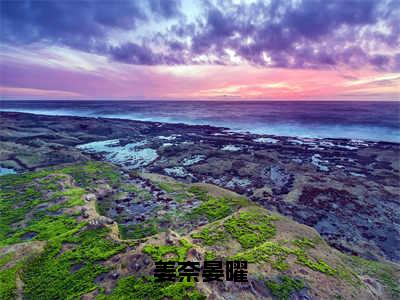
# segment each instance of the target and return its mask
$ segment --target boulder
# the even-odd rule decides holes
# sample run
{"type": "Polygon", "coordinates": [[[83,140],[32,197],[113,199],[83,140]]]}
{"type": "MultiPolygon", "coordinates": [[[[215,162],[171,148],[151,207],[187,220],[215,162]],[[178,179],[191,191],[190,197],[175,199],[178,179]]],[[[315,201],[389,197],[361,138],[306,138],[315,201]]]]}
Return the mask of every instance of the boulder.
{"type": "Polygon", "coordinates": [[[93,193],[88,193],[90,194],[86,194],[85,197],[85,201],[91,202],[89,201],[95,201],[97,199],[95,194],[93,193]]]}
{"type": "Polygon", "coordinates": [[[89,214],[86,208],[82,208],[81,211],[81,213],[82,217],[86,219],[87,217],[88,219],[90,215],[89,214]]]}
{"type": "Polygon", "coordinates": [[[101,199],[110,194],[112,191],[111,187],[107,184],[101,184],[96,190],[97,197],[100,199],[101,199]]]}
{"type": "Polygon", "coordinates": [[[104,216],[100,216],[98,219],[98,221],[100,224],[109,225],[113,224],[115,222],[112,219],[104,216]]]}

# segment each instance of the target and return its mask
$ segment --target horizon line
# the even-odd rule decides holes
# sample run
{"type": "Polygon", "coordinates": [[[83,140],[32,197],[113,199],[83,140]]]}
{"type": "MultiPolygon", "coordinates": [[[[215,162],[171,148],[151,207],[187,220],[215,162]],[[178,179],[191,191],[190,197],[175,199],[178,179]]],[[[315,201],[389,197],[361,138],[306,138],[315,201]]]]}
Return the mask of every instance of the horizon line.
{"type": "Polygon", "coordinates": [[[101,102],[101,101],[106,102],[116,101],[121,102],[400,102],[400,98],[398,99],[384,99],[380,100],[374,99],[350,99],[348,100],[340,99],[279,99],[273,100],[275,99],[1,99],[0,97],[0,102],[27,101],[45,102],[48,101],[71,101],[92,102],[96,101],[101,102]]]}

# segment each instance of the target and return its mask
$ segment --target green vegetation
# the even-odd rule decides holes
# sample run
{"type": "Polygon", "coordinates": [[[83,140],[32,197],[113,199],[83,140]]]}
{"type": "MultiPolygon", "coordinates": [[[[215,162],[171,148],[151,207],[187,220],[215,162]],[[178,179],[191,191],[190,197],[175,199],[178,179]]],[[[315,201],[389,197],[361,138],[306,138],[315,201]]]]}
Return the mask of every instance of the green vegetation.
{"type": "Polygon", "coordinates": [[[43,253],[38,256],[19,261],[6,268],[4,266],[10,258],[10,254],[0,258],[0,299],[14,299],[16,291],[16,277],[17,271],[24,282],[24,299],[77,299],[81,294],[96,288],[94,280],[99,274],[108,270],[97,262],[106,259],[125,248],[125,244],[115,243],[107,238],[108,230],[104,228],[92,230],[85,228],[85,222],[78,223],[74,215],[65,215],[55,216],[48,214],[64,207],[71,207],[84,204],[83,196],[86,192],[85,188],[98,179],[109,180],[116,183],[119,175],[110,165],[90,161],[86,164],[69,166],[64,168],[43,170],[37,172],[0,176],[0,247],[31,240],[47,240],[47,245],[43,253]],[[70,250],[63,250],[63,243],[73,243],[77,246],[70,250]],[[52,206],[48,205],[64,196],[66,201],[52,206]],[[83,187],[74,187],[69,176],[83,187]],[[77,271],[71,271],[75,267],[77,271]]]}
{"type": "Polygon", "coordinates": [[[299,248],[303,249],[310,248],[314,248],[315,246],[315,242],[305,237],[304,237],[292,241],[292,244],[299,247],[299,248]]]}
{"type": "Polygon", "coordinates": [[[22,278],[25,284],[24,291],[24,295],[26,299],[77,299],[81,295],[97,288],[94,282],[95,278],[100,274],[107,271],[106,267],[102,266],[99,262],[108,258],[124,249],[125,245],[114,242],[107,238],[108,229],[104,228],[100,228],[92,230],[72,230],[50,241],[42,254],[31,260],[23,267],[22,278]],[[71,243],[76,246],[71,249],[63,249],[64,243],[71,243]]]}
{"type": "Polygon", "coordinates": [[[83,189],[78,187],[79,188],[70,188],[64,191],[54,193],[53,197],[56,198],[65,197],[69,198],[65,202],[58,204],[56,204],[48,208],[48,211],[56,211],[62,208],[66,208],[75,206],[84,205],[83,195],[87,192],[83,189]]]}
{"type": "Polygon", "coordinates": [[[11,299],[15,299],[16,297],[16,277],[19,267],[20,266],[16,265],[12,267],[4,270],[0,270],[0,299],[6,300],[11,299]]]}
{"type": "Polygon", "coordinates": [[[273,216],[268,215],[264,213],[250,212],[240,212],[237,216],[233,216],[229,218],[224,222],[224,226],[229,233],[236,239],[237,239],[243,248],[250,248],[256,246],[275,235],[276,231],[275,227],[271,222],[277,220],[277,218],[273,216]]]}
{"type": "Polygon", "coordinates": [[[210,261],[211,260],[215,260],[217,257],[216,253],[213,251],[208,251],[205,253],[204,260],[210,261]]]}
{"type": "Polygon", "coordinates": [[[156,183],[158,187],[168,193],[171,193],[180,191],[184,189],[184,185],[179,183],[174,183],[162,182],[158,182],[156,183]]]}
{"type": "Polygon", "coordinates": [[[210,198],[199,206],[193,209],[191,213],[188,214],[188,218],[193,219],[202,217],[206,217],[211,222],[216,220],[221,219],[229,215],[233,212],[233,209],[229,202],[229,200],[225,198],[210,198]]]}
{"type": "Polygon", "coordinates": [[[173,196],[175,200],[179,203],[181,203],[185,201],[186,199],[190,198],[190,194],[186,193],[180,193],[178,194],[177,194],[173,196]]]}
{"type": "Polygon", "coordinates": [[[159,282],[155,281],[154,277],[138,278],[133,276],[129,276],[119,280],[117,285],[110,295],[101,295],[96,298],[99,300],[147,300],[162,300],[167,298],[173,300],[183,300],[185,299],[202,300],[206,298],[195,289],[195,283],[191,282],[159,282]]]}
{"type": "Polygon", "coordinates": [[[310,259],[304,250],[300,249],[298,249],[293,252],[297,257],[297,263],[304,265],[315,271],[316,271],[327,274],[328,275],[336,275],[337,271],[322,260],[321,259],[317,260],[310,259]]]}
{"type": "Polygon", "coordinates": [[[127,192],[132,192],[136,193],[140,191],[140,189],[134,185],[132,184],[125,184],[121,185],[121,190],[127,192]]]}
{"type": "Polygon", "coordinates": [[[18,230],[14,235],[7,239],[2,242],[4,245],[17,243],[23,241],[25,235],[32,235],[31,240],[48,240],[57,237],[62,234],[77,227],[78,225],[77,221],[72,217],[66,216],[45,216],[41,218],[37,219],[32,219],[25,228],[18,230]]]}
{"type": "Polygon", "coordinates": [[[188,189],[188,192],[194,195],[198,199],[202,201],[201,205],[197,207],[190,213],[186,217],[190,219],[196,219],[204,217],[208,219],[208,221],[212,222],[226,217],[233,213],[235,209],[249,205],[248,199],[243,198],[225,197],[221,197],[215,198],[208,194],[207,190],[201,187],[193,186],[188,189]]]}
{"type": "Polygon", "coordinates": [[[241,212],[228,218],[222,222],[211,224],[199,232],[192,234],[192,238],[202,240],[202,244],[206,246],[212,246],[224,243],[232,238],[236,239],[241,245],[243,249],[248,249],[234,255],[232,259],[237,260],[244,260],[255,263],[268,262],[275,269],[281,271],[287,270],[289,266],[286,260],[289,255],[295,255],[297,258],[296,262],[316,271],[330,275],[336,275],[337,271],[322,260],[315,260],[310,258],[307,254],[306,249],[316,246],[313,241],[306,238],[296,239],[290,243],[297,247],[294,249],[284,245],[286,241],[275,242],[265,241],[276,235],[276,229],[272,222],[279,218],[268,214],[251,209],[248,211],[241,212]]]}
{"type": "Polygon", "coordinates": [[[212,224],[199,232],[192,234],[191,237],[195,239],[201,239],[204,245],[209,246],[220,244],[228,240],[228,234],[225,232],[223,227],[216,224],[212,224]]]}
{"type": "Polygon", "coordinates": [[[0,299],[16,299],[16,279],[17,273],[21,266],[21,262],[17,262],[13,261],[14,259],[14,253],[10,252],[0,257],[0,299]],[[9,268],[5,268],[4,266],[11,262],[11,266],[9,268]]]}
{"type": "Polygon", "coordinates": [[[90,161],[84,164],[79,164],[70,166],[56,171],[62,173],[71,175],[77,183],[79,185],[83,187],[89,187],[97,180],[107,180],[112,184],[116,184],[120,183],[120,174],[115,166],[102,162],[90,161]]]}
{"type": "Polygon", "coordinates": [[[201,187],[195,186],[191,186],[188,190],[189,193],[194,195],[197,198],[202,201],[207,201],[208,197],[208,193],[207,190],[201,187]]]}
{"type": "Polygon", "coordinates": [[[360,257],[354,256],[343,255],[344,259],[355,272],[361,275],[368,275],[378,279],[379,282],[386,287],[391,295],[395,299],[400,299],[400,285],[397,278],[398,278],[399,269],[394,266],[388,263],[383,263],[376,261],[367,260],[360,257]]]}
{"type": "Polygon", "coordinates": [[[268,287],[271,291],[271,292],[277,299],[282,300],[288,300],[291,294],[296,291],[303,289],[305,286],[304,282],[302,280],[289,277],[289,276],[284,275],[280,277],[279,277],[278,281],[270,280],[268,280],[265,282],[268,287]]]}
{"type": "Polygon", "coordinates": [[[143,223],[132,225],[118,225],[121,237],[124,239],[138,239],[150,236],[158,233],[159,229],[158,228],[154,222],[146,222],[148,223],[143,223]]]}
{"type": "Polygon", "coordinates": [[[15,230],[12,225],[23,220],[29,211],[39,204],[45,201],[43,198],[42,190],[46,190],[46,186],[42,186],[37,180],[39,178],[43,178],[49,174],[45,171],[34,173],[26,173],[19,175],[6,175],[0,177],[0,246],[4,244],[4,240],[16,231],[15,230]]]}
{"type": "Polygon", "coordinates": [[[0,268],[12,260],[13,256],[13,253],[10,252],[5,254],[0,257],[0,268]]]}
{"type": "Polygon", "coordinates": [[[197,233],[192,234],[192,238],[201,239],[203,244],[207,246],[212,246],[218,244],[222,244],[231,238],[235,238],[242,246],[244,248],[251,248],[274,236],[276,232],[275,226],[271,223],[277,219],[277,217],[253,211],[247,211],[245,212],[241,212],[228,218],[222,223],[213,223],[197,233]]]}
{"type": "Polygon", "coordinates": [[[90,161],[85,164],[74,165],[57,169],[50,169],[20,174],[5,175],[0,177],[0,246],[18,242],[18,238],[29,231],[40,233],[36,230],[46,230],[47,234],[39,235],[34,239],[46,239],[51,235],[50,228],[54,226],[58,227],[60,218],[64,221],[60,223],[67,223],[73,221],[66,221],[65,216],[58,218],[49,218],[36,207],[42,203],[49,202],[62,196],[68,197],[67,201],[61,204],[57,204],[47,210],[51,211],[55,211],[63,207],[70,207],[83,204],[82,196],[86,191],[82,188],[72,187],[64,182],[69,178],[65,175],[71,175],[75,181],[85,187],[90,187],[90,184],[99,179],[108,180],[112,183],[117,183],[119,180],[119,173],[113,166],[103,163],[90,161]],[[25,221],[29,229],[19,226],[14,226],[19,222],[25,221]],[[28,213],[32,214],[32,219],[24,220],[28,213]],[[42,222],[41,219],[47,217],[42,222]]]}
{"type": "Polygon", "coordinates": [[[267,262],[271,264],[274,269],[280,270],[284,270],[288,269],[288,264],[286,263],[286,259],[290,253],[291,254],[293,250],[289,248],[274,242],[266,242],[253,248],[237,254],[231,259],[236,260],[245,260],[251,263],[258,263],[267,262]]]}
{"type": "Polygon", "coordinates": [[[330,275],[336,275],[336,270],[331,267],[326,263],[322,260],[315,261],[310,258],[303,249],[295,249],[289,248],[277,242],[271,242],[267,241],[267,242],[246,251],[234,255],[233,260],[246,260],[250,262],[256,263],[260,263],[265,262],[270,263],[273,268],[280,271],[287,270],[289,266],[286,261],[287,257],[291,254],[296,256],[297,258],[296,262],[306,266],[313,270],[330,275]]]}
{"type": "Polygon", "coordinates": [[[151,244],[147,244],[143,249],[143,252],[148,254],[152,256],[153,260],[158,261],[164,260],[185,261],[187,254],[187,253],[192,246],[187,240],[183,239],[179,240],[180,246],[169,245],[165,245],[157,246],[151,244]],[[170,259],[166,259],[165,256],[168,254],[172,254],[174,257],[170,259]]]}
{"type": "MultiPolygon", "coordinates": [[[[125,270],[132,271],[125,259],[137,254],[137,250],[143,248],[142,252],[150,255],[154,261],[164,260],[185,261],[192,244],[182,237],[176,244],[158,245],[147,243],[142,238],[160,233],[169,226],[186,234],[196,228],[196,221],[210,222],[203,228],[190,236],[194,239],[200,239],[205,261],[224,258],[224,248],[233,254],[229,260],[245,260],[251,263],[268,264],[280,273],[278,277],[264,282],[275,298],[288,300],[292,293],[305,287],[305,281],[314,285],[320,283],[309,281],[290,277],[281,273],[289,269],[289,260],[306,268],[332,276],[346,284],[350,283],[355,290],[366,287],[357,275],[368,275],[378,280],[395,299],[400,297],[397,269],[395,265],[370,261],[345,255],[339,261],[335,255],[328,262],[334,262],[335,268],[319,258],[318,251],[323,251],[325,247],[317,247],[321,240],[316,238],[297,237],[291,240],[278,240],[277,227],[280,223],[273,223],[279,219],[243,198],[227,197],[214,197],[204,188],[196,186],[188,187],[179,183],[157,183],[169,193],[168,197],[183,203],[188,199],[199,205],[191,210],[190,203],[182,209],[160,207],[165,210],[159,214],[156,210],[148,220],[136,225],[119,225],[120,235],[136,241],[114,241],[107,227],[90,222],[91,226],[77,216],[81,214],[79,206],[85,205],[84,195],[93,192],[99,183],[111,185],[119,191],[114,196],[124,200],[132,191],[136,194],[134,202],[144,202],[150,199],[150,193],[132,184],[123,183],[118,169],[109,164],[94,162],[15,175],[0,176],[0,254],[0,299],[15,299],[17,295],[17,277],[23,281],[23,299],[80,299],[83,295],[97,290],[97,299],[180,299],[206,299],[197,289],[195,282],[157,282],[154,277],[126,274],[125,270]],[[117,280],[112,276],[99,276],[105,273],[119,270],[119,263],[124,271],[114,287],[110,280],[117,280]],[[18,248],[11,245],[22,242],[26,243],[18,248]],[[23,253],[27,249],[34,249],[30,255],[23,253]],[[111,262],[116,263],[115,270],[109,267],[111,262]],[[75,209],[61,211],[69,206],[75,209]],[[127,253],[121,253],[128,247],[127,253]]],[[[110,196],[99,204],[99,211],[105,213],[107,201],[116,200],[110,196]]],[[[266,266],[256,266],[261,271],[266,266]]]]}

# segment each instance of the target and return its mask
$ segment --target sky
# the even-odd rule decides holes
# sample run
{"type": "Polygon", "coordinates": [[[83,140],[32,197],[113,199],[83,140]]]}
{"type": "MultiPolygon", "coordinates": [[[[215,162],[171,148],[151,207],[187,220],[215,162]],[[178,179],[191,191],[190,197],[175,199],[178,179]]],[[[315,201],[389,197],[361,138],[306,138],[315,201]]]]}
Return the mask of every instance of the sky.
{"type": "Polygon", "coordinates": [[[24,0],[6,1],[0,0],[0,99],[49,99],[192,100],[400,100],[400,0],[272,0],[260,1],[246,0],[155,0],[83,1],[79,0],[35,1],[24,0]]]}

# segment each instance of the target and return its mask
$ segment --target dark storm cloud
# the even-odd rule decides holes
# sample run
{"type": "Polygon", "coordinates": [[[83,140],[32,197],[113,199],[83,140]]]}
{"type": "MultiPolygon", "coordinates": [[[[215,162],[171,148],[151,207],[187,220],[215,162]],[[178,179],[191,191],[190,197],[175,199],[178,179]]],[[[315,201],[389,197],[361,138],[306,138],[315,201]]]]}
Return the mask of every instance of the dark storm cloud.
{"type": "Polygon", "coordinates": [[[275,0],[236,4],[228,0],[201,1],[202,11],[195,20],[187,18],[181,10],[180,1],[152,0],[144,1],[126,1],[106,2],[101,1],[13,2],[2,2],[2,40],[8,43],[28,43],[37,41],[61,44],[87,51],[105,54],[118,61],[131,64],[155,65],[160,64],[190,64],[197,63],[228,64],[232,63],[226,49],[231,49],[241,59],[255,65],[289,68],[332,68],[342,64],[355,68],[368,65],[381,70],[391,70],[398,69],[399,61],[398,56],[388,54],[400,44],[400,0],[337,0],[333,1],[321,0],[286,1],[275,0]],[[146,26],[148,20],[168,19],[173,20],[166,31],[152,28],[154,33],[140,39],[110,46],[107,42],[106,36],[110,29],[133,30],[146,26]]]}
{"type": "Polygon", "coordinates": [[[155,15],[162,18],[168,18],[178,15],[180,2],[176,0],[120,1],[106,1],[80,0],[68,1],[62,0],[38,1],[23,0],[19,1],[1,1],[1,38],[4,43],[21,44],[40,42],[46,42],[50,44],[61,44],[84,50],[100,52],[105,50],[107,44],[105,40],[107,32],[111,29],[132,30],[155,15]]]}
{"type": "Polygon", "coordinates": [[[383,44],[390,46],[394,45],[393,40],[399,40],[399,29],[389,22],[399,21],[399,2],[390,1],[386,2],[380,2],[373,0],[345,0],[333,1],[311,0],[302,1],[297,4],[286,1],[272,1],[267,4],[261,1],[248,5],[231,5],[227,10],[228,4],[224,9],[211,5],[208,9],[204,20],[198,22],[192,41],[191,50],[193,54],[213,54],[222,55],[227,47],[233,50],[242,58],[257,65],[270,65],[278,67],[313,68],[328,67],[343,63],[356,67],[367,63],[384,68],[390,63],[391,59],[382,55],[371,57],[358,44],[365,42],[362,30],[366,28],[369,35],[370,43],[383,44]],[[374,31],[373,25],[377,23],[382,20],[388,27],[389,33],[385,35],[374,31]],[[392,9],[388,13],[385,9],[386,5],[392,9]],[[270,62],[265,60],[265,55],[269,57],[270,62]]]}
{"type": "Polygon", "coordinates": [[[110,52],[112,56],[115,60],[124,62],[132,64],[137,64],[154,65],[160,63],[159,59],[157,57],[149,48],[133,43],[127,43],[118,47],[114,47],[110,48],[110,52]]]}
{"type": "Polygon", "coordinates": [[[156,14],[165,18],[170,18],[175,17],[180,15],[180,2],[178,1],[153,0],[149,0],[149,4],[152,11],[156,14]]]}
{"type": "Polygon", "coordinates": [[[93,43],[104,37],[107,28],[122,28],[127,29],[135,26],[136,21],[146,18],[133,3],[123,2],[116,6],[107,4],[100,2],[96,5],[90,1],[17,1],[5,1],[1,3],[1,23],[2,40],[6,42],[18,44],[29,43],[41,41],[52,43],[59,43],[78,48],[86,49],[90,49],[94,46],[93,43]]]}

